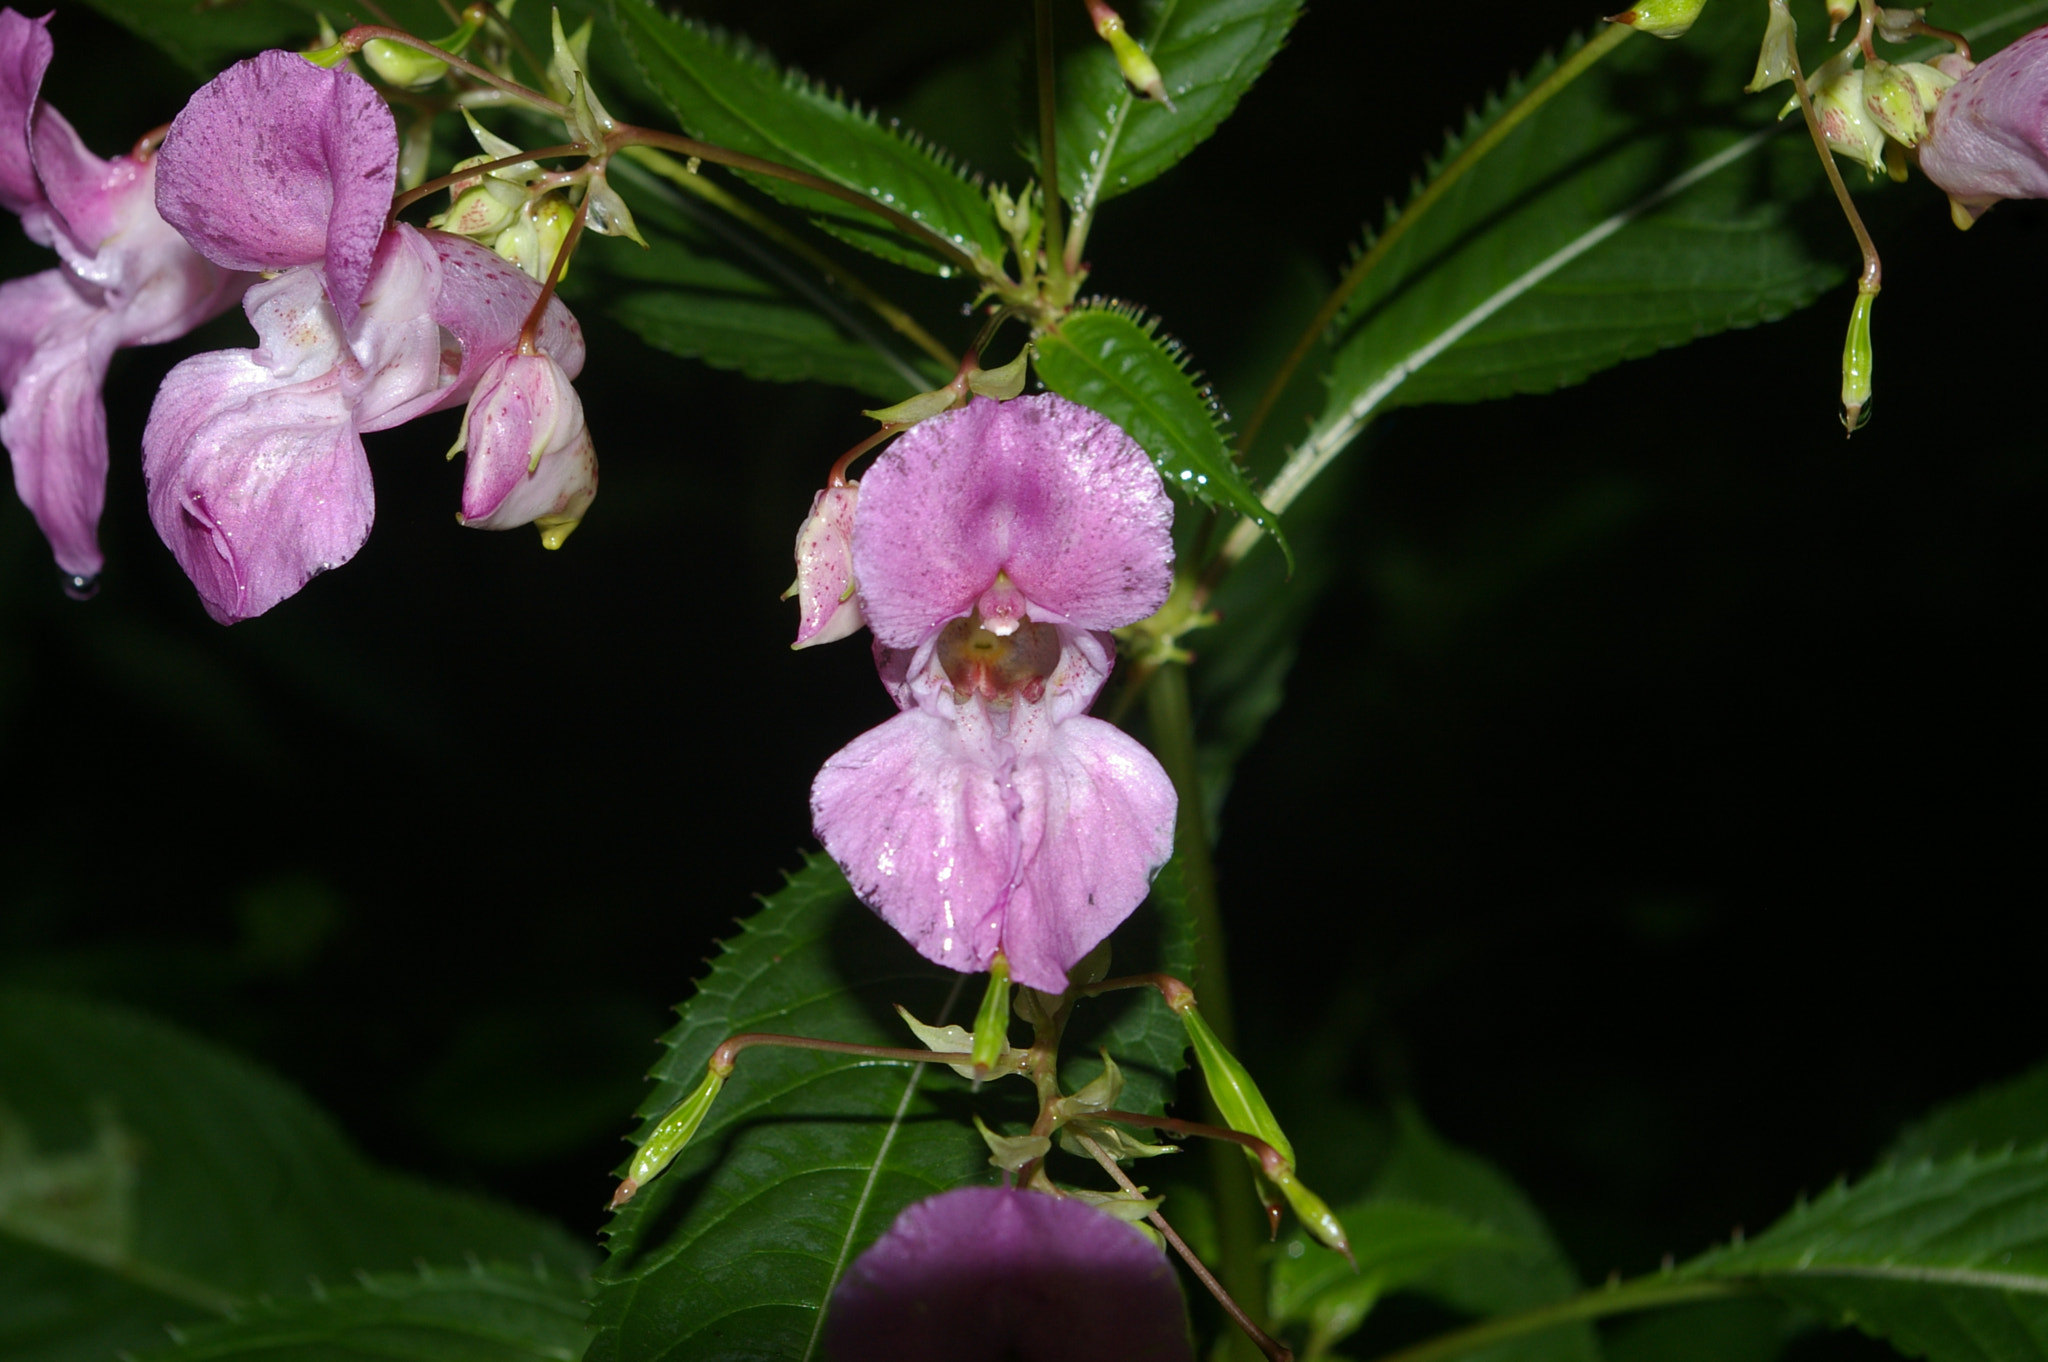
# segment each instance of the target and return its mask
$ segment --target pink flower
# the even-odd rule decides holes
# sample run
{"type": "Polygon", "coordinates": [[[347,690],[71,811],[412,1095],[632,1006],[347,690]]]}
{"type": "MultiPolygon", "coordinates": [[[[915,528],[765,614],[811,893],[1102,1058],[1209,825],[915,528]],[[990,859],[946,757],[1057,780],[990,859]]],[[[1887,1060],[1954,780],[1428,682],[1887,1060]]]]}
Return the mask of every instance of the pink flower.
{"type": "Polygon", "coordinates": [[[1919,150],[1919,165],[1928,178],[1949,195],[1957,225],[1966,226],[2002,198],[2048,198],[2048,27],[2029,33],[1976,66],[1942,94],[1919,150]]]}
{"type": "Polygon", "coordinates": [[[1067,971],[1134,910],[1172,849],[1176,799],[1168,777],[1141,744],[1085,712],[1113,666],[1113,641],[1103,631],[1144,618],[1163,604],[1171,587],[1171,502],[1144,451],[1108,419],[1054,395],[997,403],[985,399],[916,426],[886,451],[862,480],[851,560],[884,682],[903,712],[832,756],[817,776],[811,795],[816,831],[859,895],[928,959],[961,971],[984,971],[1000,949],[1019,983],[1051,993],[1065,989],[1067,971]]]}
{"type": "MultiPolygon", "coordinates": [[[[196,94],[174,123],[161,153],[159,204],[166,218],[213,261],[234,267],[282,271],[249,291],[244,308],[258,332],[258,348],[198,355],[171,370],[157,395],[143,439],[151,518],[216,619],[228,623],[258,615],[359,550],[370,528],[375,502],[361,435],[466,402],[486,372],[514,350],[539,286],[487,250],[455,236],[384,224],[395,182],[397,139],[392,114],[364,81],[345,70],[323,70],[290,53],[270,52],[232,68],[196,94]]],[[[536,343],[565,377],[581,370],[581,330],[564,307],[550,299],[536,343]]]]}
{"type": "Polygon", "coordinates": [[[154,205],[155,161],[126,155],[105,162],[84,148],[67,122],[38,96],[53,50],[44,19],[30,20],[8,8],[0,11],[0,205],[21,216],[28,236],[60,253],[60,267],[0,285],[0,440],[11,454],[17,491],[34,515],[75,591],[86,590],[104,565],[97,538],[109,458],[101,387],[114,349],[172,340],[229,306],[248,281],[199,257],[158,215],[154,205]]]}
{"type": "Polygon", "coordinates": [[[834,1290],[825,1325],[827,1357],[839,1362],[1193,1362],[1179,1284],[1162,1251],[1134,1227],[1081,1202],[1024,1190],[968,1186],[912,1204],[857,1261],[834,1290]]]}

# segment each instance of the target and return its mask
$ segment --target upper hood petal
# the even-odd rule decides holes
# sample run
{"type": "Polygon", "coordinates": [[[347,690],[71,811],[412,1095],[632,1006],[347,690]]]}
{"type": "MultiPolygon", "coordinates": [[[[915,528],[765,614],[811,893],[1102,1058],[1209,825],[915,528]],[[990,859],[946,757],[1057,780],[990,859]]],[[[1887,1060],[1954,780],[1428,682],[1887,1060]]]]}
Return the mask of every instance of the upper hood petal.
{"type": "Polygon", "coordinates": [[[1107,629],[1134,622],[1160,608],[1171,589],[1171,503],[1156,471],[1140,446],[1104,416],[1048,393],[1001,403],[983,399],[915,426],[883,453],[864,476],[854,543],[854,568],[867,618],[877,639],[892,647],[914,647],[947,621],[968,612],[1004,575],[1035,619],[1064,621],[1085,629],[1107,629]]]}
{"type": "Polygon", "coordinates": [[[157,195],[160,213],[207,257],[232,270],[263,270],[318,263],[324,267],[329,295],[344,324],[351,326],[370,273],[396,182],[397,138],[392,112],[369,84],[343,68],[322,69],[291,53],[271,51],[237,64],[198,91],[173,123],[160,152],[157,195]]]}
{"type": "Polygon", "coordinates": [[[8,7],[0,10],[0,206],[18,216],[45,202],[30,150],[31,119],[39,96],[40,85],[53,54],[53,44],[46,30],[50,15],[31,20],[8,7]]]}

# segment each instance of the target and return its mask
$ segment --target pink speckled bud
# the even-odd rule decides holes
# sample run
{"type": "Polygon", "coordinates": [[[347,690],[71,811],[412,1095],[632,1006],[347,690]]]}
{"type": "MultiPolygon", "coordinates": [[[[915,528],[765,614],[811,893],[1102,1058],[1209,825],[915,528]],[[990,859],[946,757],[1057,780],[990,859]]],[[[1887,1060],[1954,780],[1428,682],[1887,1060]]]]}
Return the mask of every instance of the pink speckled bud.
{"type": "Polygon", "coordinates": [[[855,482],[821,489],[798,534],[795,548],[797,578],[783,597],[796,596],[800,608],[799,627],[793,649],[831,642],[851,635],[865,624],[853,574],[852,541],[859,486],[855,482]]]}

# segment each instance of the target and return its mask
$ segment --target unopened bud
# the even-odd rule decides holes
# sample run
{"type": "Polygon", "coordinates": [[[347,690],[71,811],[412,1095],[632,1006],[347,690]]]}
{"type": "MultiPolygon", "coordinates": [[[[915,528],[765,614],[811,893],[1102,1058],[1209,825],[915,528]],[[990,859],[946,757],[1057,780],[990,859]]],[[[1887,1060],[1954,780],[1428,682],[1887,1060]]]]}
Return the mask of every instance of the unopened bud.
{"type": "Polygon", "coordinates": [[[722,1071],[707,1065],[707,1071],[698,1088],[665,1116],[635,1154],[627,1177],[614,1192],[611,1204],[614,1209],[631,1199],[641,1187],[658,1175],[685,1148],[700,1126],[717,1098],[730,1069],[722,1071]]]}
{"type": "Polygon", "coordinates": [[[1130,35],[1120,15],[1102,0],[1085,0],[1097,34],[1109,44],[1125,82],[1145,97],[1171,110],[1175,108],[1164,87],[1160,71],[1151,58],[1130,35]]]}
{"type": "Polygon", "coordinates": [[[1867,422],[1872,389],[1873,352],[1870,325],[1875,293],[1859,292],[1845,342],[1842,366],[1842,388],[1843,420],[1847,431],[1851,436],[1867,422]]]}
{"type": "Polygon", "coordinates": [[[799,603],[799,627],[793,649],[835,641],[854,633],[866,623],[857,594],[852,565],[852,541],[857,503],[858,483],[849,483],[820,490],[798,534],[795,549],[798,577],[783,597],[796,596],[799,603]]]}
{"type": "Polygon", "coordinates": [[[539,527],[545,547],[556,548],[570,535],[595,497],[598,478],[596,458],[579,399],[566,372],[550,355],[511,353],[493,361],[480,378],[465,417],[462,439],[451,453],[468,450],[459,523],[478,529],[505,529],[530,523],[539,527]]]}
{"type": "Polygon", "coordinates": [[[1791,79],[1797,68],[1796,42],[1797,30],[1785,0],[1770,0],[1766,30],[1760,49],[1758,62],[1752,80],[1744,89],[1750,93],[1757,93],[1782,81],[1791,79]]]}
{"type": "Polygon", "coordinates": [[[1842,23],[1854,14],[1856,9],[1855,0],[1826,0],[1826,10],[1829,21],[1829,40],[1833,40],[1842,23]]]}
{"type": "Polygon", "coordinates": [[[1676,40],[1688,31],[1704,8],[1704,0],[1642,0],[1630,9],[1607,18],[1607,22],[1625,25],[1655,37],[1676,40]]]}
{"type": "Polygon", "coordinates": [[[515,222],[527,196],[514,185],[487,176],[473,181],[461,190],[446,213],[430,221],[430,225],[449,233],[479,240],[494,240],[515,222]]]}
{"type": "Polygon", "coordinates": [[[420,89],[433,84],[445,77],[449,69],[447,63],[407,45],[381,38],[371,40],[364,44],[361,54],[372,70],[387,83],[402,89],[420,89]]]}
{"type": "Polygon", "coordinates": [[[1810,92],[1819,128],[1830,150],[1864,166],[1872,175],[1883,168],[1885,132],[1872,116],[1865,99],[1866,70],[1850,63],[1854,48],[1826,62],[1816,73],[1810,92]]]}
{"type": "Polygon", "coordinates": [[[1885,135],[1906,147],[1914,147],[1928,130],[1927,113],[1917,84],[1909,73],[1894,64],[1879,62],[1866,65],[1862,83],[1864,104],[1871,118],[1885,135]]]}
{"type": "Polygon", "coordinates": [[[1011,1013],[1010,994],[1010,976],[1006,958],[999,950],[992,958],[988,988],[976,1016],[972,1057],[976,1079],[992,1074],[1007,1045],[1007,1031],[1011,1013]]]}
{"type": "Polygon", "coordinates": [[[574,219],[574,210],[561,197],[551,194],[525,205],[515,222],[497,237],[492,248],[499,255],[517,266],[537,281],[545,281],[574,219]]]}

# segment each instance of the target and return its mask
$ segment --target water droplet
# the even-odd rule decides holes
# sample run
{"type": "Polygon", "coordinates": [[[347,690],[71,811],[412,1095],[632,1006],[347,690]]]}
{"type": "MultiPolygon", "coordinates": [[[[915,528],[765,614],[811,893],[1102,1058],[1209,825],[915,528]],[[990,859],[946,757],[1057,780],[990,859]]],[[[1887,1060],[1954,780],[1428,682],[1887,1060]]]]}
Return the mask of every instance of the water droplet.
{"type": "Polygon", "coordinates": [[[1117,182],[1120,186],[1127,186],[1129,182],[1129,179],[1127,175],[1119,175],[1117,182]]]}
{"type": "Polygon", "coordinates": [[[61,578],[62,589],[68,598],[78,601],[86,601],[92,599],[99,592],[99,574],[63,574],[61,578]]]}
{"type": "Polygon", "coordinates": [[[954,273],[953,267],[949,265],[943,264],[938,267],[938,276],[943,279],[948,279],[952,277],[954,273]]]}

